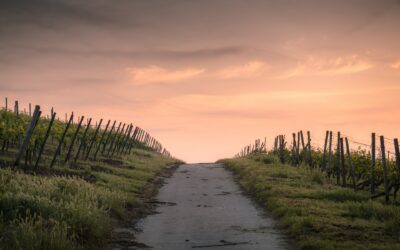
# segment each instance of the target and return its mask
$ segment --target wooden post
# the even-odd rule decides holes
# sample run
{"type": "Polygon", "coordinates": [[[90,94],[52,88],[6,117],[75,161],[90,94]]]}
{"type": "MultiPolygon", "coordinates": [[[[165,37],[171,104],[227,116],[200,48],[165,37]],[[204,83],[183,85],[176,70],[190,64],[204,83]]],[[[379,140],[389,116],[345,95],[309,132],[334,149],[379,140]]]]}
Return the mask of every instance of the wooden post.
{"type": "Polygon", "coordinates": [[[114,120],[113,124],[109,132],[105,141],[102,149],[101,154],[104,154],[106,147],[109,142],[113,132],[116,124],[116,120],[114,120]]]}
{"type": "Polygon", "coordinates": [[[375,192],[375,170],[376,152],[376,135],[377,134],[373,133],[372,134],[371,140],[372,138],[371,145],[371,163],[372,161],[371,170],[371,193],[374,194],[375,192]]]}
{"type": "Polygon", "coordinates": [[[19,104],[17,100],[16,99],[15,104],[14,111],[18,118],[19,114],[19,104]]]}
{"type": "Polygon", "coordinates": [[[347,153],[350,169],[350,174],[352,179],[352,183],[354,191],[356,191],[356,186],[355,173],[354,166],[352,162],[351,156],[351,152],[349,146],[348,140],[346,136],[345,140],[346,144],[347,153]]]}
{"type": "Polygon", "coordinates": [[[266,152],[267,151],[266,144],[267,140],[266,142],[266,136],[264,139],[264,146],[263,151],[266,152]]]}
{"type": "Polygon", "coordinates": [[[8,111],[8,99],[6,96],[5,101],[5,110],[8,111]]]}
{"type": "Polygon", "coordinates": [[[126,126],[126,124],[125,123],[123,127],[120,132],[120,133],[117,137],[115,143],[113,150],[112,148],[111,156],[113,156],[116,151],[117,153],[119,149],[120,149],[122,141],[123,140],[125,135],[129,129],[130,125],[126,126]]]}
{"type": "Polygon", "coordinates": [[[297,145],[298,143],[297,148],[297,152],[296,152],[298,159],[298,160],[299,165],[301,160],[300,153],[300,141],[301,139],[300,132],[297,132],[297,145]]]}
{"type": "MultiPolygon", "coordinates": [[[[127,142],[130,138],[131,133],[133,128],[133,126],[131,123],[128,127],[128,129],[123,137],[121,142],[121,146],[118,148],[117,153],[120,154],[124,152],[127,142]]],[[[154,141],[153,142],[154,144],[154,141]]]]}
{"type": "Polygon", "coordinates": [[[70,158],[75,141],[80,129],[84,119],[84,116],[81,116],[77,128],[74,134],[70,145],[64,162],[67,163],[70,158]]]}
{"type": "Polygon", "coordinates": [[[395,153],[395,157],[397,169],[398,182],[399,182],[400,176],[400,158],[399,145],[398,140],[396,137],[394,140],[395,153]]]}
{"type": "Polygon", "coordinates": [[[16,159],[14,163],[14,166],[18,166],[21,159],[29,143],[30,139],[32,135],[37,122],[39,120],[40,116],[40,106],[36,105],[35,107],[34,114],[28,127],[25,134],[25,137],[19,148],[19,150],[16,159]]]}
{"type": "Polygon", "coordinates": [[[131,148],[132,148],[135,141],[135,139],[138,129],[138,127],[135,127],[133,134],[130,140],[129,141],[129,145],[125,153],[128,154],[132,153],[131,152],[131,148]]]}
{"type": "Polygon", "coordinates": [[[75,165],[79,157],[80,153],[80,152],[85,144],[86,142],[86,137],[87,133],[90,128],[90,123],[91,125],[92,118],[90,118],[87,122],[86,128],[82,137],[81,142],[80,144],[77,152],[74,159],[74,163],[75,165]]]}
{"type": "Polygon", "coordinates": [[[339,131],[337,134],[338,139],[337,142],[337,150],[336,154],[337,154],[335,167],[336,167],[335,171],[336,173],[337,185],[340,185],[340,140],[341,136],[339,131]]]}
{"type": "Polygon", "coordinates": [[[70,118],[65,128],[59,143],[52,160],[50,166],[51,169],[54,165],[58,155],[60,154],[62,144],[63,144],[66,134],[72,122],[73,118],[73,114],[71,114],[70,118]]]}
{"type": "Polygon", "coordinates": [[[296,138],[296,134],[294,133],[292,133],[293,139],[292,155],[292,161],[294,166],[298,165],[297,164],[297,153],[296,155],[297,149],[296,138]]]}
{"type": "Polygon", "coordinates": [[[302,146],[302,156],[303,154],[303,153],[305,149],[304,137],[303,132],[304,131],[300,130],[300,134],[302,146]]]}
{"type": "MultiPolygon", "coordinates": [[[[129,141],[131,137],[131,133],[133,128],[133,126],[134,125],[130,124],[129,128],[123,139],[121,146],[118,151],[117,153],[121,154],[120,155],[124,153],[127,146],[128,147],[129,145],[129,141]]],[[[155,143],[155,139],[153,142],[153,147],[155,143]]]]}
{"type": "Polygon", "coordinates": [[[137,127],[136,126],[134,133],[132,137],[131,144],[127,153],[130,154],[131,154],[131,151],[133,147],[136,140],[136,136],[137,137],[139,132],[139,128],[137,127]]]}
{"type": "Polygon", "coordinates": [[[35,167],[36,169],[39,165],[41,157],[45,147],[45,145],[50,134],[51,130],[51,128],[55,119],[56,115],[56,113],[53,113],[53,115],[51,117],[48,128],[47,127],[46,133],[40,148],[38,156],[35,163],[35,167]]]}
{"type": "Polygon", "coordinates": [[[324,144],[324,148],[322,162],[321,167],[323,172],[324,171],[326,170],[326,159],[327,147],[329,135],[329,131],[326,131],[325,141],[324,144]]]}
{"type": "MultiPolygon", "coordinates": [[[[108,157],[110,155],[111,151],[112,150],[116,139],[119,134],[121,125],[122,125],[122,123],[120,122],[118,127],[116,131],[111,140],[110,144],[107,154],[108,157]]],[[[125,125],[124,123],[123,126],[122,130],[123,128],[124,130],[125,125]]]]}
{"type": "Polygon", "coordinates": [[[384,182],[385,200],[387,204],[389,201],[389,185],[388,172],[386,158],[384,140],[384,136],[380,136],[381,149],[382,157],[383,172],[384,182]]]}
{"type": "MultiPolygon", "coordinates": [[[[94,160],[96,160],[97,155],[100,149],[103,142],[104,138],[106,134],[111,121],[112,120],[108,120],[106,127],[102,134],[96,150],[94,154],[94,160]]],[[[114,124],[115,126],[115,123],[114,124]]]]}
{"type": "Polygon", "coordinates": [[[143,129],[140,129],[140,131],[138,140],[141,144],[143,141],[144,133],[143,129]]]}
{"type": "Polygon", "coordinates": [[[307,131],[307,138],[308,144],[307,142],[308,146],[307,144],[308,150],[308,163],[311,168],[313,165],[312,155],[311,148],[311,140],[310,131],[307,131]]]}
{"type": "Polygon", "coordinates": [[[85,160],[87,160],[90,154],[90,152],[96,139],[97,135],[102,123],[103,119],[100,119],[99,123],[98,124],[94,134],[91,141],[86,155],[85,160]]]}
{"type": "Polygon", "coordinates": [[[135,141],[138,134],[139,128],[137,127],[136,126],[133,134],[132,139],[134,141],[135,141]]]}
{"type": "Polygon", "coordinates": [[[138,130],[138,134],[136,140],[137,142],[141,142],[142,129],[140,127],[138,130]]]}
{"type": "Polygon", "coordinates": [[[344,146],[343,139],[341,136],[340,141],[340,156],[341,168],[342,182],[342,186],[345,187],[346,185],[346,171],[344,157],[344,146]]]}
{"type": "Polygon", "coordinates": [[[280,155],[281,163],[285,163],[284,154],[285,143],[285,139],[284,135],[281,135],[280,138],[281,138],[280,145],[280,155]]]}
{"type": "Polygon", "coordinates": [[[31,117],[32,116],[31,109],[31,103],[29,103],[29,116],[31,117]]]}

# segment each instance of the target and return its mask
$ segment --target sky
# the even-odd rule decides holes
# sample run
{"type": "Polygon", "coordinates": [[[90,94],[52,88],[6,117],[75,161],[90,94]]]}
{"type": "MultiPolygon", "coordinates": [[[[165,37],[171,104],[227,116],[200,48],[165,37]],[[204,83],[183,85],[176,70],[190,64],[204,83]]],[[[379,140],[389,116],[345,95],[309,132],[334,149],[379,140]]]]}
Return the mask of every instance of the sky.
{"type": "Polygon", "coordinates": [[[314,145],[323,145],[325,130],[339,131],[359,141],[369,143],[371,131],[392,139],[400,134],[400,114],[399,110],[400,78],[400,0],[191,0],[121,0],[117,1],[39,0],[33,1],[1,0],[0,8],[0,97],[19,101],[24,108],[30,103],[40,104],[46,114],[52,106],[60,115],[71,112],[88,117],[118,120],[142,127],[156,138],[176,157],[189,162],[209,162],[234,155],[244,146],[259,138],[266,138],[268,147],[272,146],[274,137],[279,134],[289,135],[299,130],[310,130],[314,145]]]}

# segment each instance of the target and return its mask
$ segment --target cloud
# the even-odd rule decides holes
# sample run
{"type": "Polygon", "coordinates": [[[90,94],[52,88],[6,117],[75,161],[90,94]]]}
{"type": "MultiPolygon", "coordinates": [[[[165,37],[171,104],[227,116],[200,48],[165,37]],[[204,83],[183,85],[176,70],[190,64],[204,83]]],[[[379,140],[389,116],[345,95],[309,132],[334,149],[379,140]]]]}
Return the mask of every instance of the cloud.
{"type": "Polygon", "coordinates": [[[263,62],[259,61],[251,61],[243,65],[230,67],[223,68],[219,70],[215,73],[218,78],[226,79],[237,78],[249,78],[259,76],[263,74],[269,67],[268,65],[263,62]]]}
{"type": "Polygon", "coordinates": [[[399,61],[392,63],[390,66],[395,69],[400,69],[400,61],[399,61]]]}
{"type": "Polygon", "coordinates": [[[200,75],[205,71],[204,69],[192,68],[180,69],[174,70],[170,70],[157,66],[147,66],[149,67],[128,68],[127,70],[131,77],[133,82],[132,83],[136,85],[141,85],[153,83],[161,83],[178,82],[184,80],[190,79],[196,77],[200,75]]]}
{"type": "Polygon", "coordinates": [[[351,56],[331,58],[317,58],[313,56],[309,56],[306,60],[299,61],[294,69],[280,76],[279,78],[289,78],[297,76],[327,75],[331,76],[338,75],[343,75],[356,73],[368,70],[375,66],[367,60],[361,58],[357,55],[351,55],[351,56]]]}
{"type": "Polygon", "coordinates": [[[56,47],[29,44],[25,46],[18,46],[18,50],[23,50],[24,54],[31,52],[43,55],[43,54],[61,56],[98,57],[129,59],[135,59],[135,61],[139,59],[147,59],[152,60],[156,59],[171,60],[191,60],[189,61],[198,60],[203,60],[221,58],[229,56],[236,56],[247,53],[251,53],[254,49],[249,47],[233,46],[226,46],[210,48],[183,49],[163,49],[157,48],[135,49],[107,48],[94,48],[90,49],[86,48],[78,48],[56,47]]]}

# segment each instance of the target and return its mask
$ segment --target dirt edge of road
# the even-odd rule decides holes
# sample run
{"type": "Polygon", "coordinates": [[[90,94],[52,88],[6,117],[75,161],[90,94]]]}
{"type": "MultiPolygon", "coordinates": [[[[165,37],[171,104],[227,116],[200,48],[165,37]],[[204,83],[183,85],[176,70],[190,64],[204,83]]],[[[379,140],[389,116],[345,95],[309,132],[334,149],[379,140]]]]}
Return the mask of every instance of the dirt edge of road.
{"type": "MultiPolygon", "coordinates": [[[[221,164],[224,169],[232,173],[234,182],[238,185],[243,195],[247,197],[253,204],[258,209],[273,219],[275,223],[274,228],[281,233],[284,237],[284,241],[287,248],[288,249],[298,249],[298,247],[294,238],[290,236],[286,230],[285,230],[281,220],[280,219],[272,210],[265,207],[265,203],[264,205],[261,200],[257,199],[256,194],[252,192],[245,187],[241,181],[241,179],[240,175],[231,168],[228,166],[223,162],[217,161],[218,164],[221,164]]],[[[267,216],[265,215],[263,214],[263,216],[267,216]]]]}
{"type": "Polygon", "coordinates": [[[143,244],[135,241],[135,234],[137,231],[136,225],[138,221],[154,213],[156,208],[161,202],[155,199],[156,196],[159,190],[165,183],[166,179],[172,176],[181,164],[174,164],[163,169],[153,180],[149,182],[138,196],[133,206],[127,208],[126,215],[124,219],[116,221],[105,249],[135,249],[139,248],[142,249],[151,248],[143,244]]]}

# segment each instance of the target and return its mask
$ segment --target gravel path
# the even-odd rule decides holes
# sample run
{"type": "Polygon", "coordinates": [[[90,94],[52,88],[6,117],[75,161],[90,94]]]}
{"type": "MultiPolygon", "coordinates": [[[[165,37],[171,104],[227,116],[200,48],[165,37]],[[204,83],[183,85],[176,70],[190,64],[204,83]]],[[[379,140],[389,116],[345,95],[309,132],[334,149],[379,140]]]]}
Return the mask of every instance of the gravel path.
{"type": "Polygon", "coordinates": [[[242,194],[231,173],[223,168],[222,164],[192,164],[180,166],[175,173],[160,190],[156,198],[161,204],[156,210],[156,214],[147,217],[139,222],[137,228],[142,232],[136,233],[136,241],[144,244],[155,249],[169,250],[192,249],[239,249],[243,250],[252,249],[287,249],[284,238],[274,227],[274,221],[254,205],[252,201],[242,194]]]}

